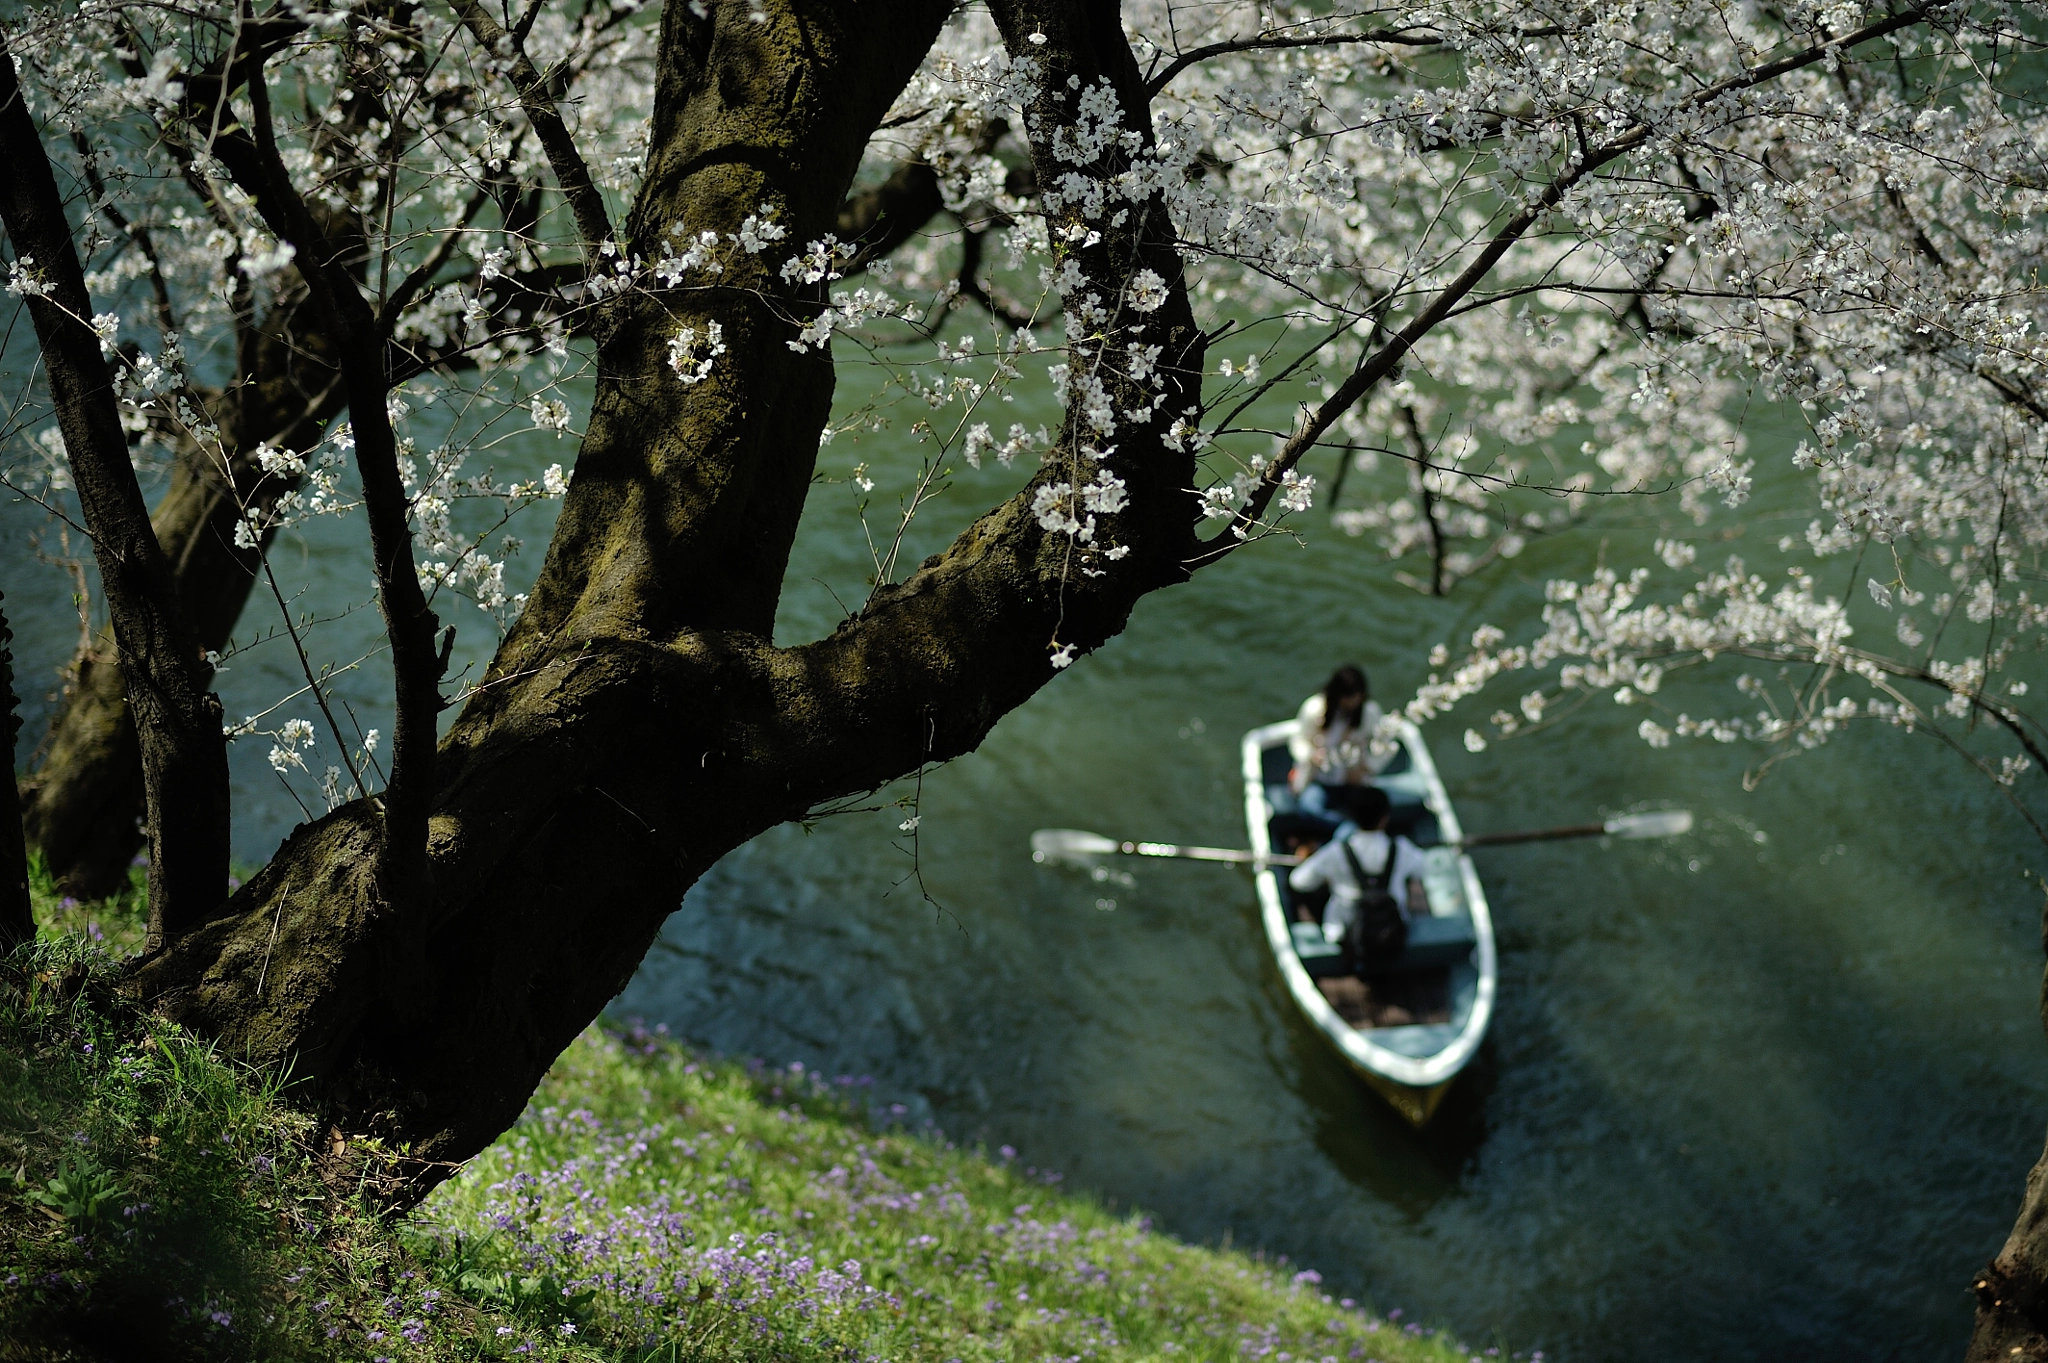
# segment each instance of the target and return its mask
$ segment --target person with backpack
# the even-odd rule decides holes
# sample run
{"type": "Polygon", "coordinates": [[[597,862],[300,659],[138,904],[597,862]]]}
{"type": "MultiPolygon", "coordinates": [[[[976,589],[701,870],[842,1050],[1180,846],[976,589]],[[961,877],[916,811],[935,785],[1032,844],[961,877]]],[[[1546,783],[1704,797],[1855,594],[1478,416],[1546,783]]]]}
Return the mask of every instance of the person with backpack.
{"type": "Polygon", "coordinates": [[[1293,870],[1287,884],[1301,896],[1327,889],[1329,895],[1322,914],[1324,934],[1332,941],[1342,941],[1357,971],[1395,960],[1405,948],[1409,918],[1429,914],[1425,886],[1425,859],[1421,849],[1406,837],[1386,832],[1391,810],[1387,794],[1374,786],[1343,791],[1342,802],[1350,824],[1293,870]]]}

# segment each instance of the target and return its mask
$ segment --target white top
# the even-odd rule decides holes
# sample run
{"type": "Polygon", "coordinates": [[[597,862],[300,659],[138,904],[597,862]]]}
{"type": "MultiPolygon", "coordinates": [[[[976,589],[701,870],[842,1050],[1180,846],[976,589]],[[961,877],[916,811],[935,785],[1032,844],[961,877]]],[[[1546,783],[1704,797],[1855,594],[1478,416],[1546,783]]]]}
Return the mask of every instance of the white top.
{"type": "Polygon", "coordinates": [[[1369,742],[1380,726],[1383,711],[1374,701],[1366,700],[1356,729],[1340,717],[1325,731],[1325,701],[1320,691],[1303,702],[1297,714],[1298,729],[1287,741],[1294,764],[1294,785],[1298,792],[1311,782],[1334,785],[1359,784],[1369,781],[1386,759],[1372,755],[1369,742]]]}
{"type": "MultiPolygon", "coordinates": [[[[1290,873],[1289,884],[1298,891],[1311,891],[1328,885],[1331,894],[1322,919],[1326,938],[1337,941],[1356,918],[1363,891],[1342,851],[1343,843],[1333,841],[1325,845],[1290,873]]],[[[1423,852],[1405,836],[1392,838],[1380,831],[1355,831],[1345,840],[1367,876],[1378,876],[1384,869],[1391,848],[1395,866],[1388,888],[1407,918],[1409,881],[1425,882],[1426,860],[1423,852]]]]}

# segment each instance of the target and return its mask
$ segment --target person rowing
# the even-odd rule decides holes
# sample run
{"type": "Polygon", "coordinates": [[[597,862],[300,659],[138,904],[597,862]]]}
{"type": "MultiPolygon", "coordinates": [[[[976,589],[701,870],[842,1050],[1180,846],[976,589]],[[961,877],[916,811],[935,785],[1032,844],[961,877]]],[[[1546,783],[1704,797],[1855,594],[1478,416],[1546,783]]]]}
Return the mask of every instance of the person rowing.
{"type": "Polygon", "coordinates": [[[1356,967],[1398,958],[1406,943],[1408,920],[1430,914],[1425,886],[1426,860],[1420,848],[1406,837],[1387,831],[1392,806],[1385,791],[1367,786],[1331,791],[1347,822],[1332,839],[1312,852],[1289,876],[1287,885],[1301,897],[1328,890],[1321,917],[1326,939],[1343,942],[1356,967]]]}

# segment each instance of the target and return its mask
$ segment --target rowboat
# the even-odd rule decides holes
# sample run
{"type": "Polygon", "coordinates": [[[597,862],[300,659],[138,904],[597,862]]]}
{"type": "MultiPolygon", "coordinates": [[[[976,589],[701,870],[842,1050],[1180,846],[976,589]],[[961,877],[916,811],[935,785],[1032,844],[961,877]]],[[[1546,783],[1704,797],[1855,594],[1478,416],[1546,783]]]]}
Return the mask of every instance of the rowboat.
{"type": "Polygon", "coordinates": [[[1273,817],[1291,806],[1289,741],[1298,731],[1298,721],[1287,720],[1251,730],[1242,742],[1246,814],[1263,928],[1289,994],[1301,1012],[1364,1081],[1418,1128],[1429,1122],[1455,1078],[1475,1056],[1493,1015],[1497,989],[1497,950],[1487,901],[1471,858],[1458,847],[1464,834],[1419,728],[1397,715],[1381,730],[1399,745],[1375,780],[1395,806],[1391,825],[1425,851],[1428,916],[1411,919],[1407,946],[1399,958],[1355,975],[1339,945],[1327,940],[1319,923],[1292,921],[1293,892],[1285,885],[1289,867],[1271,867],[1273,817]]]}

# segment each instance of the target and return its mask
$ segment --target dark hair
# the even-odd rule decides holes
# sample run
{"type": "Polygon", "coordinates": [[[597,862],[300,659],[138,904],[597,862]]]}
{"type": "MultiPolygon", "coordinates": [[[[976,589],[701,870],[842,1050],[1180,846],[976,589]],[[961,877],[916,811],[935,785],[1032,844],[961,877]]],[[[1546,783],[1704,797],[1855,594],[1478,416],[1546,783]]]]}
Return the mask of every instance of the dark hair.
{"type": "Polygon", "coordinates": [[[1348,663],[1337,667],[1323,689],[1324,713],[1323,728],[1327,729],[1338,712],[1339,697],[1358,696],[1362,701],[1370,699],[1370,689],[1366,675],[1359,665],[1348,663]]]}
{"type": "Polygon", "coordinates": [[[1312,842],[1318,844],[1326,842],[1337,825],[1331,820],[1303,812],[1287,812],[1273,815],[1269,823],[1270,841],[1275,848],[1289,852],[1297,850],[1304,843],[1312,842]]]}
{"type": "Polygon", "coordinates": [[[1363,830],[1377,829],[1391,814],[1391,801],[1386,792],[1375,786],[1331,787],[1325,795],[1331,807],[1346,815],[1363,830]]]}

